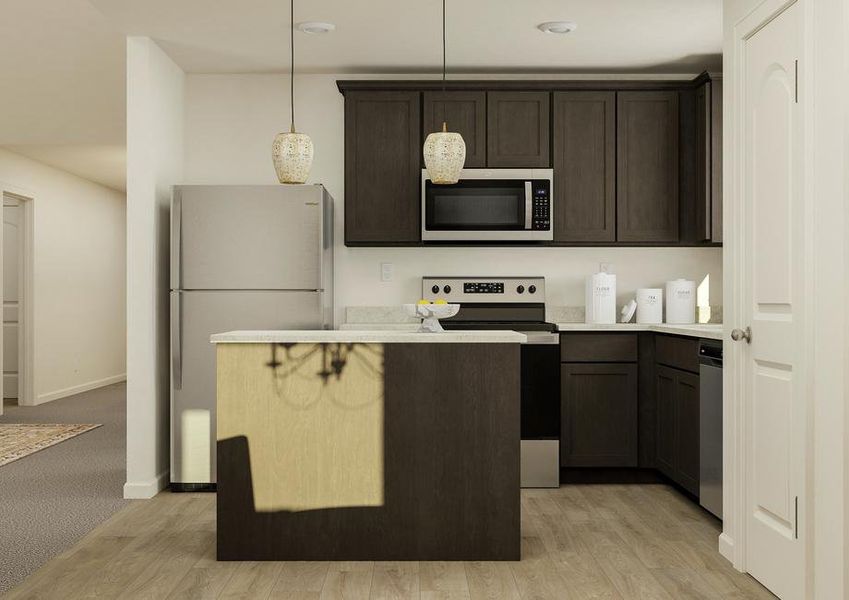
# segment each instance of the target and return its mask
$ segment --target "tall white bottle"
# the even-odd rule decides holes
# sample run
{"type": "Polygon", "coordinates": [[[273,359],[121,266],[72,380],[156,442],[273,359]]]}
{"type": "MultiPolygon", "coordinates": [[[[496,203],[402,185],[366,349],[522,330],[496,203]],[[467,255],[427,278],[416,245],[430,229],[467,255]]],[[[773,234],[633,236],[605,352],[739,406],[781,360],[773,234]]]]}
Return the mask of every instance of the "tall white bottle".
{"type": "Polygon", "coordinates": [[[672,280],[666,283],[666,322],[672,324],[690,324],[695,323],[696,286],[694,281],[682,279],[672,280]]]}
{"type": "Polygon", "coordinates": [[[588,276],[586,283],[586,301],[585,318],[587,324],[616,324],[616,275],[604,272],[600,272],[588,276]]]}

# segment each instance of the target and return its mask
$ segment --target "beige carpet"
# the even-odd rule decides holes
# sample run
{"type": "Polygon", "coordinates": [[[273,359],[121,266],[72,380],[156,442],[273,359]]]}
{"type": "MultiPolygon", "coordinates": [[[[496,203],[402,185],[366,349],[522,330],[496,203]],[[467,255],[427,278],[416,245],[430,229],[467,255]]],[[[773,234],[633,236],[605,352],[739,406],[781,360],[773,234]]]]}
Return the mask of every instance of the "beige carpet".
{"type": "Polygon", "coordinates": [[[101,426],[100,424],[0,424],[0,466],[2,466],[69,439],[101,426]]]}

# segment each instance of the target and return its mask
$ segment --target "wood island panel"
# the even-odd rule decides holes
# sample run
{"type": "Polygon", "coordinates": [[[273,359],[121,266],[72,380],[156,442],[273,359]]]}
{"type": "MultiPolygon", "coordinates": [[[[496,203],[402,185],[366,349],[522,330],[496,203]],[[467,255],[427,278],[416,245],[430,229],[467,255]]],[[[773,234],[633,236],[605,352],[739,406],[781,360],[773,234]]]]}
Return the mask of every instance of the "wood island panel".
{"type": "Polygon", "coordinates": [[[520,554],[519,493],[519,344],[398,344],[219,344],[218,351],[218,559],[223,560],[517,560],[520,554]],[[319,373],[344,362],[339,377],[332,373],[325,384],[319,373]]]}

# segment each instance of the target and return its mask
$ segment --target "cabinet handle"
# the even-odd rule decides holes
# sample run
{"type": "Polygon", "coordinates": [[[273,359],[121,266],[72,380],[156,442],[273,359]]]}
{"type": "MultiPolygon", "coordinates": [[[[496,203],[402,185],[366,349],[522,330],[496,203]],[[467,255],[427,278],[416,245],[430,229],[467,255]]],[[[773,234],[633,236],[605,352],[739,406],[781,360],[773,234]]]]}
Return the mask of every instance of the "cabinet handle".
{"type": "Polygon", "coordinates": [[[751,328],[747,326],[744,330],[735,328],[731,333],[732,340],[736,341],[745,340],[749,345],[752,340],[752,335],[751,328]]]}

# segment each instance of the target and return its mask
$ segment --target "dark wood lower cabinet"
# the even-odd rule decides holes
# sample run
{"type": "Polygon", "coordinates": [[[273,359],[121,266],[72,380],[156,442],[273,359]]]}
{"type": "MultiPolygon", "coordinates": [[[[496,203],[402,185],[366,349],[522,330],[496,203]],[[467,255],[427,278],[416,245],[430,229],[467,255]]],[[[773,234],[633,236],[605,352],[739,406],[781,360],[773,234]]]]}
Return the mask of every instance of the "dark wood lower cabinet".
{"type": "Polygon", "coordinates": [[[692,494],[698,495],[699,491],[699,377],[695,374],[661,365],[657,365],[656,371],[657,431],[656,465],[659,470],[692,494]]]}
{"type": "Polygon", "coordinates": [[[700,441],[699,421],[700,417],[699,396],[699,377],[695,374],[679,371],[676,388],[677,414],[677,426],[678,434],[676,448],[676,454],[678,459],[677,472],[677,480],[680,485],[695,495],[699,495],[700,441]]]}
{"type": "Polygon", "coordinates": [[[632,467],[638,464],[637,428],[638,388],[637,365],[632,363],[587,363],[583,364],[562,364],[561,369],[562,401],[561,412],[561,466],[566,467],[632,467]]]}

